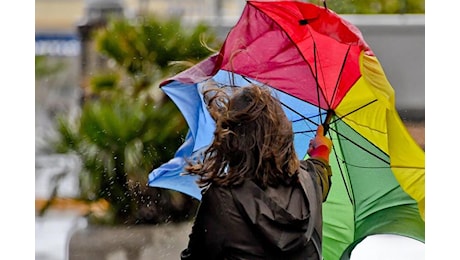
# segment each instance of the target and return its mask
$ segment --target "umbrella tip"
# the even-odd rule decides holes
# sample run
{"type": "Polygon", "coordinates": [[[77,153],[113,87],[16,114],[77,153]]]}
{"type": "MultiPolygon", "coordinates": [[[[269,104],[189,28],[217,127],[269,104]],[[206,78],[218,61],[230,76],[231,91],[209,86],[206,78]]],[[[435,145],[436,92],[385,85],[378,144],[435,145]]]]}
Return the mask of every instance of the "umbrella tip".
{"type": "Polygon", "coordinates": [[[326,0],[322,0],[324,8],[327,9],[329,9],[327,7],[326,0]]]}

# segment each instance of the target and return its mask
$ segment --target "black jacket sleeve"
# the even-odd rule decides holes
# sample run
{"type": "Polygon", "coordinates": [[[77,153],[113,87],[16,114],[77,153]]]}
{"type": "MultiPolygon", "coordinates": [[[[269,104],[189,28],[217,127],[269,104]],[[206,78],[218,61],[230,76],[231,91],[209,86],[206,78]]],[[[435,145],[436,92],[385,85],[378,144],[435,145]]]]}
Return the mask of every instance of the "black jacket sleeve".
{"type": "Polygon", "coordinates": [[[331,183],[332,172],[330,166],[325,160],[317,159],[310,158],[301,162],[301,167],[308,172],[312,174],[317,183],[321,186],[322,190],[322,202],[326,201],[332,182],[331,183]]]}
{"type": "Polygon", "coordinates": [[[203,196],[201,203],[196,215],[192,230],[189,236],[189,242],[187,248],[182,251],[181,256],[181,260],[185,260],[200,259],[204,260],[209,259],[219,259],[222,253],[224,240],[227,231],[225,227],[226,199],[221,198],[220,193],[213,188],[209,188],[203,196]]]}

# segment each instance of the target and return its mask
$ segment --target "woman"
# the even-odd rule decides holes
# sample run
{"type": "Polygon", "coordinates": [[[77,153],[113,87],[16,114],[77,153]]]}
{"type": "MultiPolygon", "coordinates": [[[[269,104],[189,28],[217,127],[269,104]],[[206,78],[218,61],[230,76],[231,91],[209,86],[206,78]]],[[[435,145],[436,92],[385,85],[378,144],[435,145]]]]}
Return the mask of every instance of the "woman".
{"type": "Polygon", "coordinates": [[[202,198],[189,239],[188,247],[181,253],[181,259],[321,259],[321,240],[322,226],[321,203],[326,200],[330,185],[331,172],[328,163],[332,142],[324,136],[322,126],[318,127],[316,137],[310,141],[309,159],[300,161],[296,155],[293,143],[294,138],[291,124],[285,115],[278,100],[264,87],[252,85],[247,87],[233,87],[208,90],[204,93],[210,113],[216,121],[216,128],[213,141],[209,148],[204,152],[202,160],[189,163],[186,169],[190,174],[200,175],[199,183],[203,189],[202,198]],[[230,88],[234,93],[227,95],[230,88]]]}

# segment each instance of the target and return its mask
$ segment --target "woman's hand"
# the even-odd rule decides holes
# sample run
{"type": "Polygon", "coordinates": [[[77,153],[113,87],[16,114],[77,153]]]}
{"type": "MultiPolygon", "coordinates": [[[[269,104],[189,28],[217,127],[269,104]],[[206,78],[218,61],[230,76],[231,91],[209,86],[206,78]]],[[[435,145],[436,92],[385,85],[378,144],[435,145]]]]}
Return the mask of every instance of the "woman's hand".
{"type": "Polygon", "coordinates": [[[329,162],[329,156],[332,146],[332,141],[328,138],[324,136],[324,129],[322,125],[319,125],[316,132],[316,136],[312,139],[310,141],[309,148],[307,152],[311,158],[320,158],[326,161],[327,162],[329,162]]]}

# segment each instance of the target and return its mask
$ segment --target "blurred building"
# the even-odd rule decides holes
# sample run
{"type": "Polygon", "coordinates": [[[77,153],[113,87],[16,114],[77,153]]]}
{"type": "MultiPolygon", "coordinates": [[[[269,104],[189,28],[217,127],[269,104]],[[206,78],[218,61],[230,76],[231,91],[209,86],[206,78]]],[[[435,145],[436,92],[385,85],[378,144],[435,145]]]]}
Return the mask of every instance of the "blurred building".
{"type": "MultiPolygon", "coordinates": [[[[178,15],[183,17],[183,19],[192,22],[202,20],[210,21],[215,24],[230,25],[234,23],[239,16],[244,7],[245,1],[241,0],[143,0],[125,0],[120,2],[122,2],[127,16],[145,13],[154,13],[164,15],[178,15]]],[[[97,0],[35,0],[35,29],[37,33],[70,33],[75,31],[75,23],[85,15],[85,6],[97,0]]],[[[112,0],[100,0],[97,2],[115,2],[112,0]]]]}

